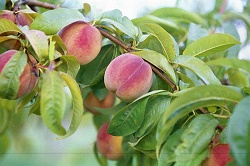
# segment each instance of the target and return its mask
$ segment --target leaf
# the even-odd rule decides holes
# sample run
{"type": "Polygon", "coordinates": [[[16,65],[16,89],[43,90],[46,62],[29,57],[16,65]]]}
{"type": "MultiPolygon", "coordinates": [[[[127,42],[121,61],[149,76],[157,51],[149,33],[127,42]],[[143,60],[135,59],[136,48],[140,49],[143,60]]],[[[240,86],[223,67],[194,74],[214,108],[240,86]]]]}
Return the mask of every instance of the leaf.
{"type": "Polygon", "coordinates": [[[205,25],[205,21],[204,20],[201,16],[196,13],[188,11],[185,10],[180,8],[174,7],[165,7],[156,10],[151,13],[151,15],[152,15],[162,18],[168,19],[183,20],[183,22],[187,22],[188,23],[192,22],[196,24],[205,25]]]}
{"type": "Polygon", "coordinates": [[[27,63],[27,56],[24,52],[20,51],[19,51],[11,57],[4,67],[0,74],[0,96],[1,98],[10,99],[15,99],[17,95],[20,84],[19,78],[23,71],[27,63]]]}
{"type": "Polygon", "coordinates": [[[229,68],[226,73],[228,74],[228,78],[230,82],[230,85],[239,87],[241,88],[249,86],[250,82],[250,74],[249,72],[249,76],[248,76],[239,69],[233,68],[229,68]]]}
{"type": "Polygon", "coordinates": [[[135,132],[138,130],[142,123],[144,119],[144,116],[146,105],[148,101],[148,97],[145,98],[140,100],[139,100],[128,105],[122,109],[117,113],[114,115],[110,122],[110,124],[107,132],[112,135],[117,136],[124,136],[129,135],[135,132]]]}
{"type": "Polygon", "coordinates": [[[228,34],[224,34],[218,33],[217,34],[213,34],[205,37],[203,37],[197,40],[188,46],[186,48],[183,52],[183,55],[190,55],[200,57],[211,55],[218,52],[223,51],[237,44],[240,44],[240,42],[234,37],[228,34]]]}
{"type": "Polygon", "coordinates": [[[46,71],[42,76],[41,94],[40,107],[41,115],[44,122],[49,129],[53,132],[58,135],[65,135],[66,133],[65,129],[64,128],[61,123],[62,123],[62,119],[64,114],[65,107],[64,109],[65,104],[61,104],[65,102],[65,95],[63,87],[63,83],[64,83],[59,74],[59,73],[53,70],[52,71],[46,70],[46,71]]]}
{"type": "Polygon", "coordinates": [[[80,68],[80,65],[76,58],[74,56],[64,55],[65,56],[61,56],[60,59],[62,63],[58,68],[58,70],[68,74],[69,75],[73,78],[75,78],[80,68]]]}
{"type": "Polygon", "coordinates": [[[108,11],[103,13],[102,18],[101,16],[101,21],[107,22],[111,24],[129,36],[134,39],[136,39],[138,35],[138,31],[129,18],[125,16],[122,16],[122,12],[120,10],[116,9],[114,10],[108,11]]]}
{"type": "Polygon", "coordinates": [[[5,154],[7,151],[8,153],[8,149],[10,148],[10,143],[11,141],[9,137],[8,133],[3,133],[5,134],[1,134],[0,137],[0,155],[1,153],[0,157],[0,161],[2,158],[4,153],[5,154]]]}
{"type": "Polygon", "coordinates": [[[172,36],[160,26],[154,23],[149,23],[145,22],[138,25],[139,29],[140,27],[143,32],[146,32],[157,38],[157,39],[161,45],[163,50],[163,54],[167,59],[168,61],[172,62],[176,56],[175,47],[172,36]]]}
{"type": "Polygon", "coordinates": [[[200,77],[205,84],[221,84],[217,77],[215,76],[213,72],[209,67],[208,65],[201,60],[195,57],[187,55],[180,55],[182,56],[177,56],[174,62],[175,63],[194,72],[198,77],[200,77]]]}
{"type": "Polygon", "coordinates": [[[19,28],[11,21],[7,19],[3,18],[1,19],[0,20],[0,34],[7,32],[19,32],[19,33],[21,32],[19,28]]]}
{"type": "Polygon", "coordinates": [[[246,72],[250,73],[250,61],[236,58],[220,58],[212,60],[205,62],[210,66],[218,66],[231,67],[233,68],[245,70],[246,72]]]}
{"type": "Polygon", "coordinates": [[[184,131],[181,137],[181,144],[179,144],[175,151],[176,155],[176,162],[188,162],[195,159],[198,155],[208,148],[210,143],[212,139],[215,134],[215,129],[219,123],[219,121],[215,119],[212,115],[206,114],[208,115],[203,114],[205,115],[200,115],[196,117],[192,120],[184,131]]]}
{"type": "Polygon", "coordinates": [[[65,81],[69,88],[72,96],[72,111],[73,113],[71,121],[69,128],[64,136],[60,137],[59,138],[59,139],[63,139],[68,137],[72,135],[76,130],[80,124],[82,118],[83,110],[83,100],[82,98],[80,89],[76,81],[71,77],[65,73],[61,73],[61,76],[64,81],[65,81]]]}
{"type": "MultiPolygon", "coordinates": [[[[4,133],[8,126],[9,122],[9,114],[7,109],[6,111],[5,107],[4,109],[1,103],[0,108],[0,125],[1,123],[0,128],[0,137],[2,133],[4,133]]],[[[2,99],[0,98],[0,100],[4,100],[2,99]]]]}
{"type": "Polygon", "coordinates": [[[230,87],[222,85],[208,85],[204,86],[199,86],[183,90],[172,95],[176,97],[167,108],[160,121],[157,128],[158,132],[158,136],[157,153],[159,153],[159,150],[162,144],[166,139],[169,135],[172,130],[172,128],[176,123],[179,120],[187,115],[194,110],[195,110],[202,107],[215,106],[224,106],[229,103],[231,102],[236,103],[240,101],[242,97],[243,97],[241,93],[238,89],[234,87],[230,87]]]}
{"type": "Polygon", "coordinates": [[[168,75],[171,79],[172,80],[176,83],[176,76],[173,67],[171,65],[163,55],[151,50],[142,50],[144,51],[133,52],[133,54],[137,55],[151,63],[155,66],[162,70],[164,73],[168,75]]]}
{"type": "Polygon", "coordinates": [[[36,30],[27,30],[23,28],[21,30],[24,34],[28,40],[36,54],[39,58],[42,61],[48,57],[48,51],[49,49],[47,37],[44,33],[44,32],[36,30]]]}
{"type": "Polygon", "coordinates": [[[42,31],[47,35],[51,35],[56,34],[59,30],[67,25],[76,21],[83,20],[84,20],[84,16],[77,10],[73,9],[61,8],[57,8],[59,9],[50,10],[43,13],[36,17],[34,21],[32,23],[31,22],[30,29],[34,29],[42,31]]]}
{"type": "Polygon", "coordinates": [[[249,110],[250,106],[250,96],[248,96],[240,101],[238,105],[236,106],[232,115],[230,119],[229,118],[228,126],[227,135],[231,151],[231,153],[237,162],[237,165],[245,166],[249,165],[250,161],[250,114],[249,110]]]}

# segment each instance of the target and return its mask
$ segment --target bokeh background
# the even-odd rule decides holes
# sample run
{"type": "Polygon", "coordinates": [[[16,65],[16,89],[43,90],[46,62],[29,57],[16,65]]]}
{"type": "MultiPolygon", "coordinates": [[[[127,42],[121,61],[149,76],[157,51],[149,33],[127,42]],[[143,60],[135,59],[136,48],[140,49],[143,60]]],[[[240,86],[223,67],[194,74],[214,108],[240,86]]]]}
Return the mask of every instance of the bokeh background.
{"type": "MultiPolygon", "coordinates": [[[[92,115],[89,113],[85,113],[80,126],[76,132],[71,137],[61,140],[56,140],[57,136],[50,132],[45,126],[39,116],[33,115],[27,116],[27,113],[23,112],[15,115],[15,119],[19,119],[12,124],[11,129],[16,132],[16,136],[11,138],[9,150],[5,156],[0,156],[0,165],[5,166],[12,166],[21,165],[30,166],[28,165],[37,166],[81,166],[94,166],[98,165],[94,155],[93,148],[96,138],[97,131],[92,121],[92,115]]],[[[73,8],[81,8],[83,3],[89,3],[93,10],[100,12],[116,9],[121,10],[123,14],[131,19],[150,13],[153,10],[162,7],[173,6],[177,6],[190,11],[205,13],[210,11],[214,8],[215,0],[169,0],[107,0],[109,1],[101,0],[68,0],[63,3],[63,5],[73,8]]],[[[246,1],[242,0],[229,0],[229,4],[228,8],[240,12],[242,11],[246,1]]],[[[239,58],[250,59],[250,45],[241,50],[239,58]]],[[[244,41],[246,34],[243,24],[239,24],[238,29],[242,41],[244,41]]],[[[109,165],[115,165],[115,162],[110,162],[109,165]]],[[[65,119],[65,124],[67,124],[68,119],[65,119]]]]}

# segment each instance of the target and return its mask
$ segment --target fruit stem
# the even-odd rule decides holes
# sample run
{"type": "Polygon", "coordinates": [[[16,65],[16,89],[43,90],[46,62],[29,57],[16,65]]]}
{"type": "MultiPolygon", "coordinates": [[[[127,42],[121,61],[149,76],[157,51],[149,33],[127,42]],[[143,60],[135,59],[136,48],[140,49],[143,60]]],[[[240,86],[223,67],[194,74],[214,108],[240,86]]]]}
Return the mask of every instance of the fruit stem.
{"type": "Polygon", "coordinates": [[[15,3],[13,11],[17,11],[20,10],[21,7],[19,6],[23,5],[27,5],[31,7],[38,6],[38,7],[42,7],[48,9],[55,9],[58,7],[54,5],[49,3],[37,1],[31,0],[19,0],[15,3]]]}

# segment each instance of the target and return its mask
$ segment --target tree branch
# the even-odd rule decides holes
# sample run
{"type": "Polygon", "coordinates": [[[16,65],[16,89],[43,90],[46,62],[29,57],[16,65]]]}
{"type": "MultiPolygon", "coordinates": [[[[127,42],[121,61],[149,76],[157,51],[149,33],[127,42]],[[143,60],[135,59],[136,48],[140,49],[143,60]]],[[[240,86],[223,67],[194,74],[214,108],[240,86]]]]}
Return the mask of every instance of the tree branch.
{"type": "Polygon", "coordinates": [[[48,9],[55,9],[58,7],[54,5],[49,3],[37,1],[35,0],[20,0],[15,3],[13,11],[16,11],[20,10],[22,4],[23,5],[27,5],[32,7],[36,6],[38,7],[42,7],[48,9]]]}

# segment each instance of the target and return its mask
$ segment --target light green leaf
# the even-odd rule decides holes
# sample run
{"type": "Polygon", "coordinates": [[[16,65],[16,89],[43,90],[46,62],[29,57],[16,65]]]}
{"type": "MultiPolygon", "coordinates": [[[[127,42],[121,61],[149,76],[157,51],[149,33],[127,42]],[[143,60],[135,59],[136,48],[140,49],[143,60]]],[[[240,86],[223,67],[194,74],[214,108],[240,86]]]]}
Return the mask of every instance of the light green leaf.
{"type": "Polygon", "coordinates": [[[80,89],[77,83],[73,78],[66,74],[65,73],[61,73],[61,76],[64,81],[65,81],[68,86],[72,96],[72,111],[73,113],[69,128],[64,136],[58,138],[61,139],[66,138],[70,136],[76,131],[80,124],[82,118],[83,110],[83,100],[82,98],[80,89]]]}
{"type": "Polygon", "coordinates": [[[0,34],[7,32],[21,32],[19,28],[11,21],[7,19],[3,18],[1,19],[0,20],[0,34]]]}
{"type": "Polygon", "coordinates": [[[24,34],[28,40],[36,54],[39,58],[39,59],[43,60],[48,57],[48,51],[49,49],[47,37],[44,33],[44,32],[36,30],[27,30],[23,28],[21,30],[24,34]]]}
{"type": "MultiPolygon", "coordinates": [[[[9,119],[9,115],[8,110],[7,110],[2,106],[2,102],[0,105],[0,125],[1,123],[0,128],[0,136],[3,132],[4,133],[7,128],[10,121],[9,119]]],[[[1,99],[0,97],[0,100],[4,100],[5,99],[1,99]]]]}
{"type": "Polygon", "coordinates": [[[110,123],[108,130],[108,133],[115,136],[125,136],[133,133],[137,131],[140,127],[144,119],[145,109],[149,98],[147,97],[140,100],[137,100],[137,102],[134,102],[128,105],[122,109],[117,113],[114,116],[111,120],[110,123]]]}
{"type": "Polygon", "coordinates": [[[168,61],[172,62],[174,59],[176,55],[175,49],[175,45],[173,41],[174,40],[172,36],[165,30],[160,26],[154,23],[149,23],[145,22],[138,25],[138,27],[140,27],[142,31],[150,34],[156,38],[159,42],[163,50],[163,54],[167,59],[168,61]]]}
{"type": "Polygon", "coordinates": [[[157,128],[158,132],[158,136],[157,153],[159,153],[159,150],[162,144],[166,139],[169,135],[172,130],[172,128],[176,123],[178,120],[184,117],[194,110],[195,110],[202,107],[215,106],[224,106],[227,104],[232,102],[235,103],[239,102],[243,96],[242,95],[240,90],[234,87],[230,87],[222,85],[208,85],[204,86],[199,86],[183,90],[172,95],[177,96],[176,97],[167,108],[160,121],[157,128]]]}
{"type": "Polygon", "coordinates": [[[206,63],[211,66],[222,66],[235,68],[244,70],[249,73],[250,73],[250,61],[236,58],[218,58],[220,59],[216,59],[208,61],[206,63]]]}
{"type": "Polygon", "coordinates": [[[234,37],[228,34],[224,34],[218,33],[217,34],[213,34],[199,39],[194,42],[187,47],[183,52],[183,55],[190,55],[199,57],[211,55],[218,52],[223,51],[237,44],[240,44],[240,42],[234,37]]]}
{"type": "Polygon", "coordinates": [[[250,96],[248,96],[240,101],[238,105],[235,108],[233,114],[229,120],[227,133],[228,139],[230,145],[231,153],[235,159],[239,166],[248,166],[250,162],[250,110],[249,112],[250,104],[250,96]]]}
{"type": "Polygon", "coordinates": [[[166,7],[155,10],[150,14],[161,18],[169,19],[173,19],[178,20],[189,23],[192,22],[196,24],[205,25],[205,21],[204,20],[201,16],[196,13],[187,11],[183,9],[175,7],[166,7]]]}
{"type": "Polygon", "coordinates": [[[69,75],[73,78],[75,78],[80,68],[80,65],[76,58],[74,56],[64,55],[65,56],[61,56],[60,59],[62,62],[62,63],[58,68],[58,70],[68,74],[69,75]]]}
{"type": "Polygon", "coordinates": [[[145,50],[141,51],[135,52],[132,53],[141,57],[160,69],[166,74],[176,83],[176,76],[173,68],[166,58],[161,54],[151,50],[145,50]]]}
{"type": "Polygon", "coordinates": [[[205,84],[221,84],[217,77],[215,76],[213,72],[206,63],[205,63],[201,60],[195,57],[187,55],[180,55],[182,56],[177,56],[174,62],[175,63],[194,72],[198,77],[200,77],[205,84]]]}
{"type": "Polygon", "coordinates": [[[215,119],[212,115],[206,114],[208,115],[203,114],[205,115],[200,115],[196,117],[192,120],[184,131],[181,137],[181,144],[179,144],[175,151],[176,155],[176,162],[188,162],[195,159],[198,155],[204,151],[204,150],[209,148],[209,144],[215,134],[215,129],[219,123],[219,121],[215,119]]]}
{"type": "Polygon", "coordinates": [[[71,23],[76,22],[74,21],[84,20],[84,16],[77,10],[76,9],[58,8],[59,9],[50,10],[43,13],[36,17],[35,19],[30,26],[31,29],[34,29],[42,31],[47,35],[51,35],[55,34],[62,28],[71,23]]]}
{"type": "Polygon", "coordinates": [[[242,72],[242,70],[234,68],[230,68],[225,72],[228,74],[228,78],[230,82],[230,85],[239,87],[241,88],[246,87],[250,85],[250,73],[249,73],[248,77],[246,73],[242,72]]]}
{"type": "Polygon", "coordinates": [[[41,115],[44,122],[49,129],[53,132],[58,135],[65,135],[66,133],[65,129],[64,128],[61,123],[62,123],[62,119],[64,114],[65,107],[64,109],[65,104],[61,104],[65,102],[65,95],[63,87],[63,83],[64,83],[58,72],[53,70],[52,71],[48,70],[46,70],[46,71],[42,76],[41,94],[40,107],[41,115]]]}
{"type": "Polygon", "coordinates": [[[27,56],[24,52],[20,51],[19,51],[10,58],[10,59],[5,65],[3,69],[0,74],[0,96],[1,98],[10,99],[15,99],[17,95],[20,84],[19,78],[23,72],[24,69],[27,64],[27,56]]]}

